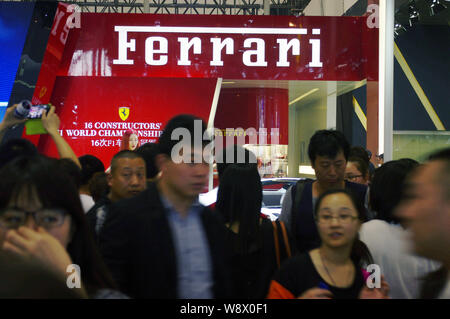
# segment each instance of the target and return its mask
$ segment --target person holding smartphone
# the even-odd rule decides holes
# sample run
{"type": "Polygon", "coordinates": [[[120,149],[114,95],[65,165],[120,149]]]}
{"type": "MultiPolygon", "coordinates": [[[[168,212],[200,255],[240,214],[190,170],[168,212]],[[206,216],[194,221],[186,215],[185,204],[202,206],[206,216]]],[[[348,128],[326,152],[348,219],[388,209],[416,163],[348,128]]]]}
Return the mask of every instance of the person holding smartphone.
{"type": "MultiPolygon", "coordinates": [[[[55,106],[49,106],[49,109],[45,108],[41,108],[42,112],[41,116],[42,124],[46,131],[56,145],[60,158],[68,158],[72,160],[81,168],[81,165],[76,155],[68,143],[59,133],[60,120],[55,111],[55,106]]],[[[6,109],[4,118],[0,123],[0,144],[3,140],[4,136],[7,131],[17,125],[25,123],[30,118],[19,118],[13,115],[18,105],[16,104],[6,109]]],[[[10,140],[8,145],[2,145],[1,152],[5,153],[15,148],[15,144],[19,143],[23,144],[24,139],[13,139],[15,140],[10,140]]]]}

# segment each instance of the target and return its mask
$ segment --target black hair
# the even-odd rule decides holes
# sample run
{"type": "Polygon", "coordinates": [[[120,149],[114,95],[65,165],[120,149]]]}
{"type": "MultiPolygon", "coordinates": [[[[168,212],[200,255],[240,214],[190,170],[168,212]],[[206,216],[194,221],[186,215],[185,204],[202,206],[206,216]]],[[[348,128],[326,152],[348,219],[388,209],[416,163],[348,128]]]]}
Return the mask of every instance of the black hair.
{"type": "Polygon", "coordinates": [[[157,143],[147,143],[145,144],[140,146],[136,151],[138,153],[142,155],[145,161],[146,165],[146,167],[147,179],[151,179],[156,177],[159,172],[159,170],[157,166],[155,161],[156,157],[159,153],[159,148],[157,143]]]}
{"type": "Polygon", "coordinates": [[[38,151],[35,145],[26,139],[17,138],[15,139],[11,139],[6,142],[0,146],[0,168],[15,158],[21,156],[34,156],[38,154],[38,151]]]}
{"type": "Polygon", "coordinates": [[[437,151],[428,156],[428,160],[430,161],[435,160],[450,161],[450,146],[449,148],[445,148],[437,151]]]}
{"type": "Polygon", "coordinates": [[[244,166],[248,165],[252,166],[253,164],[257,170],[257,159],[254,153],[239,145],[235,144],[217,152],[216,157],[218,176],[220,181],[222,174],[228,166],[232,164],[237,165],[243,164],[244,166]],[[231,161],[228,161],[227,154],[233,154],[233,157],[231,161]]]}
{"type": "Polygon", "coordinates": [[[23,189],[35,189],[43,207],[60,208],[66,211],[71,217],[71,228],[73,232],[72,239],[66,248],[74,264],[79,265],[82,270],[81,277],[88,294],[93,294],[99,289],[116,287],[99,253],[94,241],[83,210],[77,188],[65,171],[58,165],[58,160],[39,155],[32,157],[20,157],[5,165],[0,171],[0,209],[7,207],[11,200],[15,202],[23,189]]]}
{"type": "Polygon", "coordinates": [[[81,169],[81,185],[87,185],[89,181],[96,172],[102,172],[106,171],[104,165],[100,159],[92,155],[84,155],[80,157],[79,156],[79,160],[82,168],[81,169]]]}
{"type": "Polygon", "coordinates": [[[357,162],[361,172],[365,177],[368,177],[369,183],[371,180],[375,169],[374,165],[370,162],[371,155],[371,152],[367,150],[360,146],[353,146],[350,150],[349,157],[348,161],[357,162]],[[359,158],[361,160],[356,160],[355,158],[359,158]]]}
{"type": "Polygon", "coordinates": [[[369,198],[370,208],[377,213],[375,218],[383,220],[389,223],[399,223],[400,221],[394,214],[394,210],[401,200],[404,189],[404,184],[408,175],[420,164],[416,161],[411,159],[399,159],[401,160],[390,161],[377,168],[374,173],[370,187],[369,198]]]}
{"type": "MultiPolygon", "coordinates": [[[[172,138],[172,134],[175,130],[179,128],[183,128],[188,130],[190,134],[190,139],[191,145],[195,145],[196,140],[195,142],[194,138],[196,137],[194,133],[195,132],[196,122],[202,124],[200,125],[201,131],[201,142],[203,146],[211,141],[211,136],[204,136],[207,129],[206,124],[202,119],[193,115],[187,114],[183,114],[174,117],[167,123],[160,137],[158,142],[160,153],[170,156],[172,151],[173,147],[178,144],[181,140],[179,140],[172,138]]],[[[189,142],[188,140],[183,142],[189,142]]]]}
{"type": "Polygon", "coordinates": [[[80,167],[71,159],[69,158],[63,158],[59,160],[59,164],[61,168],[65,170],[66,172],[71,178],[78,190],[82,185],[81,182],[82,176],[80,167]]]}
{"type": "Polygon", "coordinates": [[[123,150],[121,151],[120,151],[114,155],[111,161],[111,173],[112,175],[115,170],[117,165],[117,161],[120,159],[125,158],[133,159],[138,158],[140,158],[145,162],[144,156],[135,151],[127,150],[123,150]]]}
{"type": "Polygon", "coordinates": [[[238,242],[238,251],[243,254],[248,253],[249,251],[260,247],[259,238],[259,225],[262,201],[262,186],[259,173],[256,167],[251,164],[243,164],[237,165],[231,164],[224,172],[220,180],[216,204],[216,208],[222,215],[225,222],[230,224],[230,229],[234,223],[239,223],[238,242]]]}
{"type": "MultiPolygon", "coordinates": [[[[322,201],[326,197],[333,194],[344,194],[348,196],[352,202],[358,214],[358,219],[362,224],[366,219],[366,211],[364,206],[362,202],[356,200],[352,192],[346,189],[331,189],[321,194],[317,200],[314,210],[314,215],[316,219],[318,211],[322,201]]],[[[350,257],[353,262],[358,266],[363,267],[364,265],[373,264],[373,258],[366,244],[359,239],[359,233],[353,243],[350,257]]]]}
{"type": "Polygon", "coordinates": [[[107,175],[105,172],[96,172],[89,182],[88,187],[89,187],[89,191],[95,203],[97,203],[100,199],[108,194],[110,190],[110,188],[108,184],[107,175]]]}
{"type": "Polygon", "coordinates": [[[345,159],[348,159],[350,150],[350,146],[344,135],[340,131],[330,130],[319,130],[311,137],[310,142],[308,148],[308,155],[313,166],[317,155],[318,156],[325,156],[331,158],[335,158],[338,153],[342,150],[344,154],[345,159]]]}
{"type": "Polygon", "coordinates": [[[437,151],[429,156],[428,161],[439,161],[443,163],[444,167],[440,171],[440,175],[435,179],[442,185],[443,195],[446,200],[450,200],[450,186],[449,188],[450,182],[450,147],[437,151]]]}
{"type": "Polygon", "coordinates": [[[366,149],[360,146],[352,146],[350,150],[349,157],[358,157],[360,158],[368,164],[370,160],[370,156],[366,149]]]}

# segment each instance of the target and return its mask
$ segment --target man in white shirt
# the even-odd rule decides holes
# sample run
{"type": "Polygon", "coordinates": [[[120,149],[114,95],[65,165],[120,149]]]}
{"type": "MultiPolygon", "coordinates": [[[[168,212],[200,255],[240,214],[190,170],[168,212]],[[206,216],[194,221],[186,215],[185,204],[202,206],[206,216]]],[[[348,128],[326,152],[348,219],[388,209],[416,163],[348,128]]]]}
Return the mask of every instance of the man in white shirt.
{"type": "Polygon", "coordinates": [[[372,255],[375,264],[380,266],[382,274],[390,286],[390,297],[394,299],[409,299],[418,298],[423,277],[439,268],[440,264],[429,259],[418,256],[413,252],[410,237],[410,231],[400,224],[400,220],[393,215],[396,207],[400,202],[404,183],[407,177],[414,169],[418,167],[419,163],[411,159],[403,159],[387,162],[375,171],[371,183],[370,206],[376,213],[377,218],[363,224],[360,230],[360,238],[368,247],[372,255]]]}
{"type": "Polygon", "coordinates": [[[407,227],[412,232],[412,240],[416,253],[422,256],[442,262],[443,266],[443,274],[447,276],[442,276],[442,283],[438,286],[440,291],[436,291],[435,298],[450,298],[450,281],[449,277],[450,269],[450,162],[450,147],[430,156],[429,161],[414,172],[414,173],[408,180],[406,184],[404,197],[397,211],[397,215],[405,222],[407,227]]]}
{"type": "Polygon", "coordinates": [[[90,193],[89,188],[89,182],[95,173],[100,172],[104,172],[105,168],[101,160],[96,157],[92,155],[84,155],[78,158],[81,164],[81,185],[79,190],[80,198],[84,212],[87,213],[95,204],[95,203],[90,193]]]}

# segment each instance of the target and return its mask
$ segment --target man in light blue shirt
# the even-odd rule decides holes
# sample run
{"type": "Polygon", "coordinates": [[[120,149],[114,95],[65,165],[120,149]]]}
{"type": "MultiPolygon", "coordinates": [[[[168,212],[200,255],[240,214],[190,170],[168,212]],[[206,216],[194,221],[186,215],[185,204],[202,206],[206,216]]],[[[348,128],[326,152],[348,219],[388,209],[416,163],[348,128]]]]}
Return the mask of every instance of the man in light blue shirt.
{"type": "Polygon", "coordinates": [[[161,197],[164,207],[168,213],[168,218],[175,246],[176,255],[178,256],[177,260],[178,278],[178,297],[183,299],[187,298],[202,299],[208,299],[212,298],[212,290],[213,282],[211,270],[211,262],[209,252],[209,247],[200,216],[201,211],[204,207],[196,199],[185,216],[183,216],[178,212],[174,208],[162,195],[161,197]]]}
{"type": "Polygon", "coordinates": [[[199,142],[190,139],[195,136],[202,137],[206,127],[204,122],[192,115],[179,115],[168,122],[159,140],[159,153],[156,157],[156,163],[161,173],[157,182],[150,183],[145,191],[133,198],[124,200],[113,204],[100,234],[100,246],[103,257],[121,291],[134,298],[177,298],[188,299],[231,298],[231,283],[230,254],[225,239],[225,228],[223,222],[218,214],[199,204],[198,197],[205,187],[208,180],[209,166],[203,155],[203,150],[210,141],[204,139],[199,142]],[[177,160],[171,150],[177,149],[178,140],[174,140],[172,134],[175,130],[180,128],[189,132],[187,139],[194,147],[181,148],[182,161],[177,160]],[[200,133],[194,130],[200,126],[200,133]]]}

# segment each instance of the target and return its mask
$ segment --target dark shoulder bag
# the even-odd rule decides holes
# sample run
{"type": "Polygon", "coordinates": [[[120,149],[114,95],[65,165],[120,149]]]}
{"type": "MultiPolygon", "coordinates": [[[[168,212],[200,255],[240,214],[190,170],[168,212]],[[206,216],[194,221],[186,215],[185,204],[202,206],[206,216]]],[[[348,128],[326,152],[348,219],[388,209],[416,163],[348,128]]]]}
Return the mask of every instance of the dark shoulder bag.
{"type": "Polygon", "coordinates": [[[291,247],[290,246],[287,232],[285,226],[283,222],[277,220],[272,222],[273,227],[273,231],[274,243],[277,266],[279,269],[283,260],[291,257],[292,255],[291,247]],[[280,243],[282,243],[283,249],[280,248],[280,243]],[[282,256],[282,252],[284,252],[283,254],[282,256]]]}

